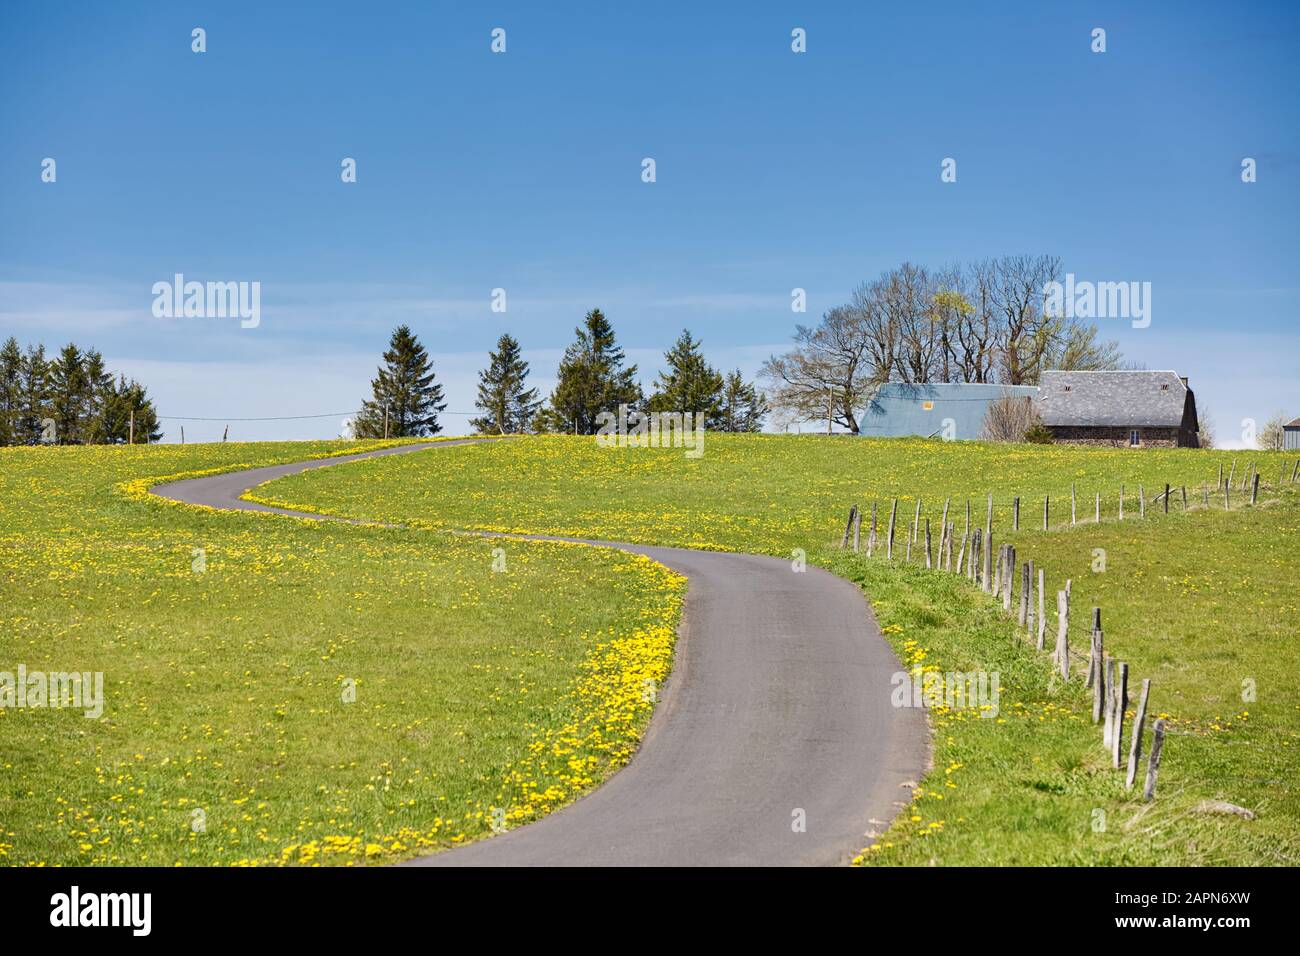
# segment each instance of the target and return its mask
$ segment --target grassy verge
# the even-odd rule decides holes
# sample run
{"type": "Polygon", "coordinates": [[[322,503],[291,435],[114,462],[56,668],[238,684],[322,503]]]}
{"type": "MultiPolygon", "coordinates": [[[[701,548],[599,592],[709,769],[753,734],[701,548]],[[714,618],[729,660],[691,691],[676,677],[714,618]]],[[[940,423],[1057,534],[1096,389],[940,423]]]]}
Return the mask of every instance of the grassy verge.
{"type": "Polygon", "coordinates": [[[913,811],[903,815],[867,857],[883,863],[1295,863],[1300,842],[1300,807],[1295,788],[1300,719],[1294,634],[1300,515],[1294,493],[1272,498],[1286,459],[1279,455],[1094,449],[752,436],[710,436],[704,458],[691,460],[674,450],[601,449],[588,439],[550,438],[465,450],[445,478],[457,494],[434,496],[417,460],[387,462],[347,473],[304,475],[258,489],[261,499],[422,524],[592,535],[613,539],[786,554],[796,547],[864,587],[902,658],[952,671],[999,671],[1003,696],[998,718],[980,718],[974,711],[935,712],[936,768],[919,789],[913,811]],[[998,542],[1011,541],[1045,568],[1051,595],[1071,577],[1076,623],[1096,604],[1104,609],[1107,650],[1130,663],[1133,689],[1147,676],[1153,680],[1151,711],[1172,718],[1159,800],[1145,805],[1124,792],[1120,775],[1108,768],[1080,680],[1062,685],[986,597],[952,576],[825,549],[839,535],[847,503],[899,498],[909,526],[918,492],[932,521],[950,495],[960,528],[968,496],[978,524],[989,492],[994,495],[998,542]],[[1259,462],[1270,501],[1253,509],[1235,492],[1232,513],[1197,507],[1198,488],[1237,461],[1238,480],[1251,459],[1259,462]],[[1148,500],[1166,483],[1188,486],[1193,510],[1135,517],[1137,485],[1145,485],[1148,500]],[[1257,819],[1202,813],[1201,802],[1216,798],[1249,807],[1257,819]],[[1039,521],[1044,494],[1056,501],[1051,532],[1027,530],[1039,521]],[[1024,498],[1023,531],[1008,534],[1013,497],[1024,498]],[[1081,525],[1069,526],[1070,485],[1079,488],[1081,525]],[[1115,521],[1120,483],[1126,484],[1128,520],[1115,521]],[[1103,490],[1103,523],[1091,524],[1094,490],[1103,490]]]}
{"type": "Polygon", "coordinates": [[[0,706],[0,861],[17,865],[319,864],[388,860],[463,842],[540,815],[574,798],[627,760],[650,714],[645,686],[666,676],[683,587],[680,579],[645,559],[591,548],[550,543],[498,542],[411,530],[356,526],[180,507],[143,496],[152,480],[365,450],[354,442],[0,450],[0,672],[103,672],[103,715],[95,720],[72,708],[0,706]]]}

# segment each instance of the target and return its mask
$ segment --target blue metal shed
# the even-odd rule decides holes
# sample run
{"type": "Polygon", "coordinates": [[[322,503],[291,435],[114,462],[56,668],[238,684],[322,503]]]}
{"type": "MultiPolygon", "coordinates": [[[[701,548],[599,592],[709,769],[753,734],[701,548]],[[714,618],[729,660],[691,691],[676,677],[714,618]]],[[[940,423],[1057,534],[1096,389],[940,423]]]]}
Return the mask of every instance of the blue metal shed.
{"type": "Polygon", "coordinates": [[[1007,396],[1036,398],[1038,387],[967,383],[938,383],[918,385],[887,382],[879,388],[859,418],[860,435],[872,437],[944,437],[962,440],[978,440],[983,430],[986,411],[991,403],[1007,396]]]}
{"type": "Polygon", "coordinates": [[[1287,450],[1300,450],[1300,418],[1297,418],[1284,425],[1283,440],[1283,448],[1287,450]]]}

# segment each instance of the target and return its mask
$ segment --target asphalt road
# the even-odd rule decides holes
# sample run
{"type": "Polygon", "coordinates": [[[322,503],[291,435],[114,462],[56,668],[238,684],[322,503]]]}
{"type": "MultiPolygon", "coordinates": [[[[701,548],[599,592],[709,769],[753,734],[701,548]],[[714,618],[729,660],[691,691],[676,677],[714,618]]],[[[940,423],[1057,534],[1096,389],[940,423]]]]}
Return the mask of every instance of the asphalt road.
{"type": "MultiPolygon", "coordinates": [[[[689,577],[689,588],[673,666],[639,750],[629,764],[588,795],[534,823],[464,847],[410,861],[407,866],[824,865],[846,863],[910,798],[909,784],[919,780],[928,760],[928,735],[922,710],[890,706],[891,677],[903,668],[883,638],[865,599],[855,585],[812,566],[797,574],[788,561],[768,557],[592,541],[650,557],[689,577]]],[[[451,448],[469,439],[287,464],[182,481],[152,488],[152,492],[180,501],[228,509],[269,511],[316,519],[321,516],[266,507],[238,498],[255,485],[301,471],[384,455],[451,448]]]]}

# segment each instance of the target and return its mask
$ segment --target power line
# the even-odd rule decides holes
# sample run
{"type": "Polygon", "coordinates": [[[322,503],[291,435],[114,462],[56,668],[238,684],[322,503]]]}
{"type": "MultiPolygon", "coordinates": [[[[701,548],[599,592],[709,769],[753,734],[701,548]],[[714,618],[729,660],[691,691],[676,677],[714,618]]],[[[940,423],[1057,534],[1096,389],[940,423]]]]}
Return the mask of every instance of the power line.
{"type": "MultiPolygon", "coordinates": [[[[159,415],[155,417],[161,420],[220,422],[233,422],[237,421],[248,422],[298,420],[324,418],[347,417],[356,415],[356,410],[339,413],[327,413],[308,415],[256,417],[202,417],[159,415]]],[[[441,411],[438,415],[460,415],[465,416],[479,414],[470,412],[448,411],[441,411]]]]}

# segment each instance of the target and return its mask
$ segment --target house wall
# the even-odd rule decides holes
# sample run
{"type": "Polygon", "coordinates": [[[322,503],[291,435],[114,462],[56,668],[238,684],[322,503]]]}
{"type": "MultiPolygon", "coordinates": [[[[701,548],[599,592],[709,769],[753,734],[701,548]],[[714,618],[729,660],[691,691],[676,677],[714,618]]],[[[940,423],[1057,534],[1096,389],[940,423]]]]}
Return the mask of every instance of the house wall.
{"type": "MultiPolygon", "coordinates": [[[[1129,427],[1067,426],[1048,426],[1056,441],[1060,443],[1113,447],[1129,447],[1129,427]]],[[[1180,436],[1182,429],[1174,427],[1140,428],[1141,447],[1180,447],[1180,436]]]]}

